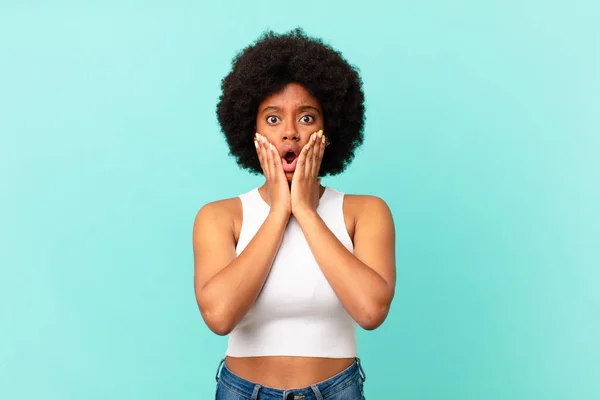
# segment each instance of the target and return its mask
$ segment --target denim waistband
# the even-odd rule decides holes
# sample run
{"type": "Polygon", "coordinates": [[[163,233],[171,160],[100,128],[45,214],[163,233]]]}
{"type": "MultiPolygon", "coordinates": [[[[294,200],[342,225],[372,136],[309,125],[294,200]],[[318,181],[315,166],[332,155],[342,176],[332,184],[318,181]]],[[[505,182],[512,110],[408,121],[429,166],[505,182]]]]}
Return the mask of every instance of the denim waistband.
{"type": "Polygon", "coordinates": [[[284,399],[289,393],[293,393],[294,397],[300,397],[307,400],[312,399],[322,399],[331,395],[355,383],[360,378],[364,383],[366,376],[358,358],[355,358],[355,360],[349,367],[332,377],[325,380],[303,388],[284,390],[261,385],[247,380],[235,374],[226,367],[225,359],[222,359],[217,370],[216,380],[233,391],[241,395],[255,400],[259,394],[284,399]]]}

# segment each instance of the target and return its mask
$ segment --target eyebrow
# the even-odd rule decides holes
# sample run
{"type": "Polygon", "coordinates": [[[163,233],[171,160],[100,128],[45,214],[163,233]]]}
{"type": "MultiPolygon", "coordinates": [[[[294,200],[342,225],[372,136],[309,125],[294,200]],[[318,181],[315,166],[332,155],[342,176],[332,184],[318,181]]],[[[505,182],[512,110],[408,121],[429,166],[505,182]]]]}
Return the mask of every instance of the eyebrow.
{"type": "MultiPolygon", "coordinates": [[[[302,111],[309,110],[313,110],[320,115],[321,115],[321,111],[317,108],[313,106],[307,105],[303,105],[298,108],[302,111]]],[[[279,109],[279,107],[273,106],[268,106],[264,108],[261,113],[264,113],[271,110],[278,111],[279,109]]]]}

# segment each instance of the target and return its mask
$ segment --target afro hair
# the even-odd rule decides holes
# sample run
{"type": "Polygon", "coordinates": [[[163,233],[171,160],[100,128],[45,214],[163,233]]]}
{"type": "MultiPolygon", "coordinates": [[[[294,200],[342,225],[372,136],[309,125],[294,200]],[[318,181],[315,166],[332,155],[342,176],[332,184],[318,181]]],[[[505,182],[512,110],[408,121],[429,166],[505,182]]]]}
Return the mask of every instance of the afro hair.
{"type": "Polygon", "coordinates": [[[301,27],[284,34],[276,34],[271,31],[264,32],[255,42],[238,53],[232,61],[232,71],[222,79],[222,91],[217,104],[217,118],[232,155],[241,167],[253,173],[263,173],[253,144],[258,106],[268,96],[279,91],[292,82],[300,84],[320,102],[324,116],[324,129],[330,142],[321,164],[319,176],[334,175],[342,173],[353,159],[356,148],[362,144],[365,119],[364,95],[358,69],[348,63],[340,53],[319,39],[307,36],[301,27]]]}

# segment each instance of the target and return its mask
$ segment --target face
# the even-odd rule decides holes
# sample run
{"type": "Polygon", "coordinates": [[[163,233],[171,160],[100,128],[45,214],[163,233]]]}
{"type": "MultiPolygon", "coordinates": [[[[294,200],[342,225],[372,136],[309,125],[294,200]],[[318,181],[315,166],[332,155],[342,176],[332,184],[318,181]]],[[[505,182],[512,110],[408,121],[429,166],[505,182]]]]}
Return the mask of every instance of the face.
{"type": "Polygon", "coordinates": [[[267,97],[258,107],[256,123],[256,131],[267,138],[278,150],[282,159],[282,163],[287,179],[291,182],[297,158],[303,146],[308,142],[310,135],[324,127],[323,112],[317,99],[310,94],[304,87],[296,83],[290,83],[280,91],[267,97]]]}

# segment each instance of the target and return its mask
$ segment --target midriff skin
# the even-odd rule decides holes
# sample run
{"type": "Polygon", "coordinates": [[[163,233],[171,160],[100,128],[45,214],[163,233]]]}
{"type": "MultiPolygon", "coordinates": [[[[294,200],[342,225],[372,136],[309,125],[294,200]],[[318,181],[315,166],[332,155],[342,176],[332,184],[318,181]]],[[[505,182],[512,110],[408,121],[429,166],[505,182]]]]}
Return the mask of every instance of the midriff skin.
{"type": "Polygon", "coordinates": [[[228,369],[235,374],[251,382],[277,389],[294,389],[303,388],[323,381],[334,376],[347,368],[354,362],[355,358],[326,358],[277,356],[268,356],[264,357],[227,357],[225,361],[228,369]]]}

